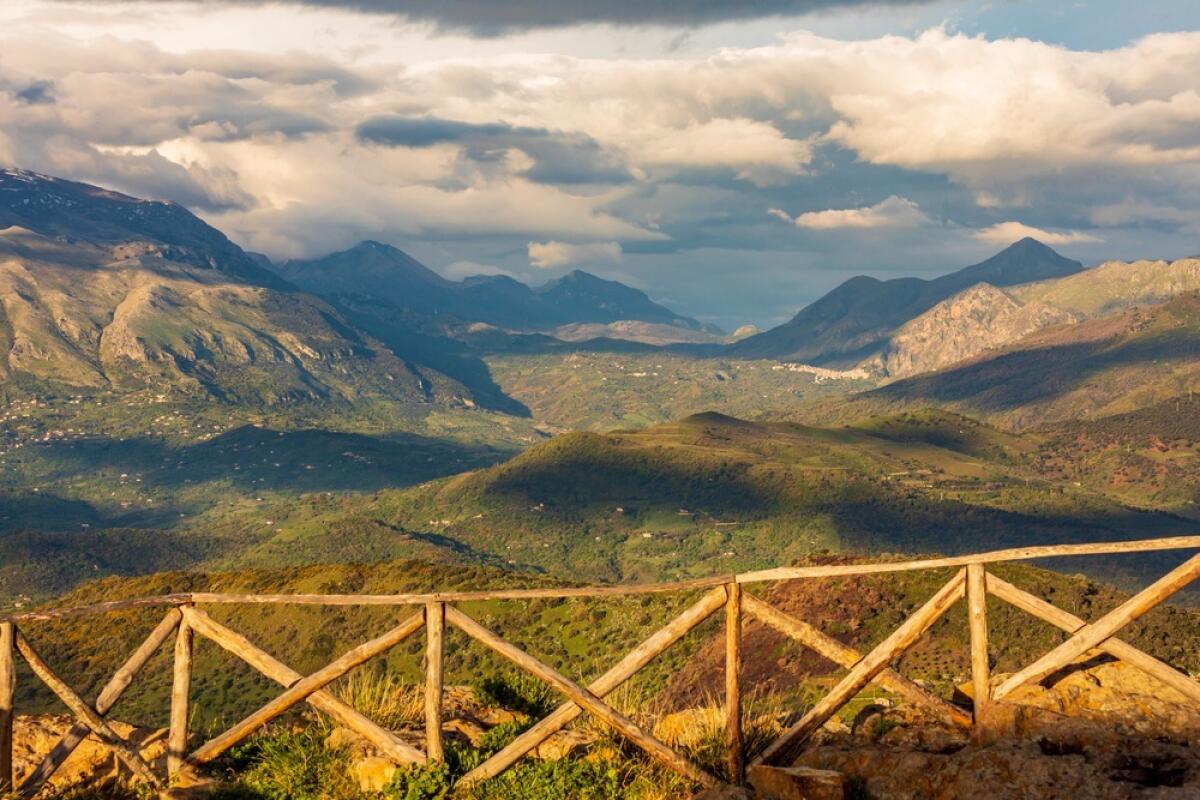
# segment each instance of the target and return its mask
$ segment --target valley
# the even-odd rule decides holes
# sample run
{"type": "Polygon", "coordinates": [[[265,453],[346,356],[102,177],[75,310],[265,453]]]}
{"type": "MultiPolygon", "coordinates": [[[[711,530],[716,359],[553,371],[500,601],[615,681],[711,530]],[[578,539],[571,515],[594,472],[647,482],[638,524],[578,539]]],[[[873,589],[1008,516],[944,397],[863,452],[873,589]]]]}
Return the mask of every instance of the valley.
{"type": "MultiPolygon", "coordinates": [[[[449,281],[392,246],[370,241],[321,259],[277,265],[246,253],[182,209],[27,173],[5,172],[5,316],[5,409],[0,418],[0,603],[28,605],[105,574],[138,575],[169,568],[232,569],[421,558],[595,581],[655,580],[766,566],[818,552],[956,553],[1026,543],[1169,535],[1190,531],[1200,494],[1194,390],[1197,364],[1196,261],[1109,263],[1088,270],[1031,239],[1018,242],[991,259],[931,282],[851,280],[780,328],[724,344],[717,331],[651,301],[644,293],[579,271],[536,288],[502,277],[449,281]],[[763,344],[805,329],[818,338],[769,354],[763,344]],[[876,320],[881,292],[912,297],[876,320]]],[[[1092,574],[1127,586],[1160,565],[1147,563],[1120,574],[1095,565],[1092,574]]]]}

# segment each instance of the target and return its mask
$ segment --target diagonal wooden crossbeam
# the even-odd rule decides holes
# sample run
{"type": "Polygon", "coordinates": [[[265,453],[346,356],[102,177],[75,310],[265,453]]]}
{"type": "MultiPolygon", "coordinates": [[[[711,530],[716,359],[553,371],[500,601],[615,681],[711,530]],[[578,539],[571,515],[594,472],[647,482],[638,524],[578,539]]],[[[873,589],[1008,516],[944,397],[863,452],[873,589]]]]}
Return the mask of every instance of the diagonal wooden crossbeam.
{"type": "MultiPolygon", "coordinates": [[[[171,609],[142,643],[116,671],[98,695],[92,707],[99,716],[104,717],[117,703],[134,679],[167,639],[172,635],[180,623],[182,616],[178,609],[171,609]]],[[[77,721],[59,740],[33,771],[23,781],[18,791],[18,795],[26,797],[35,795],[91,732],[89,726],[77,721]]]]}
{"type": "MultiPolygon", "coordinates": [[[[253,644],[243,636],[218,623],[202,611],[191,607],[183,607],[184,622],[199,633],[239,658],[272,680],[288,688],[303,680],[303,676],[253,644]]],[[[426,762],[425,755],[324,690],[311,693],[306,699],[309,704],[362,736],[389,758],[401,764],[426,762]]]]}
{"type": "Polygon", "coordinates": [[[445,610],[446,620],[473,638],[568,697],[571,701],[627,738],[656,760],[698,784],[708,787],[716,786],[719,781],[674,750],[640,729],[633,721],[606,704],[594,694],[542,662],[506,641],[454,607],[448,605],[445,610]]]}
{"type": "Polygon", "coordinates": [[[208,763],[280,715],[364,663],[398,645],[425,625],[424,611],[417,613],[382,635],[354,648],[322,669],[296,682],[280,695],[257,710],[232,727],[195,750],[187,760],[192,766],[208,763]]]}
{"type": "Polygon", "coordinates": [[[993,693],[994,700],[999,701],[1027,683],[1039,681],[1062,668],[1115,635],[1119,630],[1158,605],[1200,575],[1200,554],[1188,560],[1095,622],[1084,626],[1067,640],[1028,666],[1008,678],[993,693]]]}
{"type": "Polygon", "coordinates": [[[965,595],[965,569],[960,571],[888,637],[852,667],[846,676],[800,720],[786,731],[756,759],[755,764],[780,763],[795,755],[804,741],[893,661],[909,649],[945,612],[965,595]]]}
{"type": "MultiPolygon", "coordinates": [[[[761,622],[808,647],[833,662],[848,669],[862,661],[863,657],[860,652],[825,634],[817,628],[778,609],[759,599],[743,593],[743,603],[746,611],[761,622]]],[[[937,696],[890,668],[885,668],[872,680],[881,687],[902,697],[906,700],[925,709],[937,717],[960,727],[969,728],[973,720],[969,713],[937,696]]]]}
{"type": "MultiPolygon", "coordinates": [[[[1117,638],[1113,637],[1099,644],[1099,649],[1139,669],[1190,698],[1193,702],[1200,703],[1200,683],[1166,663],[1117,638]]],[[[987,588],[989,592],[1014,606],[1071,634],[1075,634],[1088,625],[1086,621],[989,573],[987,577],[987,588]]]]}
{"type": "Polygon", "coordinates": [[[136,747],[130,744],[112,729],[110,725],[49,667],[19,630],[15,634],[15,645],[31,670],[98,739],[108,747],[144,782],[155,789],[161,789],[162,783],[141,755],[136,747]]]}
{"type": "MultiPolygon", "coordinates": [[[[598,697],[605,697],[624,683],[663,652],[725,605],[726,593],[724,588],[716,588],[707,593],[698,601],[669,623],[649,637],[619,662],[589,685],[586,689],[598,697]]],[[[583,708],[568,700],[478,767],[465,775],[459,782],[465,785],[496,776],[574,720],[583,712],[583,708]]]]}

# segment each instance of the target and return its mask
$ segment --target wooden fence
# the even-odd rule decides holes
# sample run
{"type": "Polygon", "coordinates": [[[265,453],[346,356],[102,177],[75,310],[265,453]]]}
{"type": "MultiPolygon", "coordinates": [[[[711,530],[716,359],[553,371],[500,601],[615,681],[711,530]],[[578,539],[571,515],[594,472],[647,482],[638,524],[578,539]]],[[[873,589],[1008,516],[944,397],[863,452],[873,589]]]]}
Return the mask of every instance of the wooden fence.
{"type": "Polygon", "coordinates": [[[1200,704],[1200,682],[1115,637],[1120,629],[1159,604],[1200,575],[1200,554],[1194,556],[1096,621],[1087,622],[988,573],[988,564],[1042,558],[1200,548],[1200,536],[1129,542],[1023,548],[956,557],[900,562],[783,568],[692,581],[646,585],[382,595],[238,595],[195,593],[116,601],[87,607],[28,612],[0,618],[0,791],[33,796],[90,733],[108,746],[140,779],[162,791],[186,771],[204,765],[302,701],[358,733],[397,764],[417,764],[442,760],[443,641],[447,623],[560,692],[566,702],[460,780],[472,782],[498,775],[581,714],[593,715],[663,764],[703,786],[744,780],[739,646],[744,616],[751,616],[849,670],[830,691],[760,754],[755,763],[783,763],[795,758],[811,735],[870,682],[965,729],[986,724],[987,708],[1024,685],[1042,679],[1096,648],[1143,670],[1200,704]],[[584,687],[480,624],[457,608],[463,601],[610,597],[706,590],[700,599],[584,687]],[[728,765],[725,776],[712,775],[645,731],[603,699],[703,621],[723,609],[725,621],[728,765]],[[753,596],[744,587],[765,582],[883,573],[957,567],[954,576],[886,638],[865,655],[753,596]],[[415,610],[391,630],[352,649],[313,674],[304,677],[201,609],[219,604],[282,604],[332,606],[408,606],[415,610]],[[39,621],[147,607],[166,607],[163,620],[123,664],[90,704],[58,677],[20,630],[39,621]],[[327,691],[329,684],[398,645],[424,628],[426,632],[425,751],[410,746],[327,691]],[[189,751],[188,723],[194,635],[206,637],[284,688],[283,692],[226,731],[189,751]],[[950,703],[889,668],[950,608],[965,597],[968,609],[974,706],[970,711],[950,703]],[[104,719],[156,651],[173,637],[174,657],[166,775],[160,775],[104,719]],[[76,722],[31,774],[14,784],[12,753],[16,654],[74,715],[76,722]],[[1068,639],[990,690],[986,598],[989,593],[1067,632],[1068,639]]]}

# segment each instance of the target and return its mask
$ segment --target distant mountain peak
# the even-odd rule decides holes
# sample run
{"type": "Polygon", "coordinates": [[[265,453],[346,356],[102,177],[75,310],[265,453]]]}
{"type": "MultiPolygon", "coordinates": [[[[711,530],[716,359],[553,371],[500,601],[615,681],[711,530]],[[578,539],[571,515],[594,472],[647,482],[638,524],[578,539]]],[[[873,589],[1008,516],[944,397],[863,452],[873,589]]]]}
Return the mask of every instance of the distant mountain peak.
{"type": "Polygon", "coordinates": [[[873,355],[896,330],[941,302],[979,283],[1005,287],[1071,275],[1084,270],[1080,262],[1064,257],[1045,244],[1031,237],[1024,237],[983,261],[931,280],[909,277],[883,281],[864,275],[852,277],[803,309],[788,323],[730,345],[731,352],[740,356],[800,361],[821,365],[851,366],[873,355]]]}

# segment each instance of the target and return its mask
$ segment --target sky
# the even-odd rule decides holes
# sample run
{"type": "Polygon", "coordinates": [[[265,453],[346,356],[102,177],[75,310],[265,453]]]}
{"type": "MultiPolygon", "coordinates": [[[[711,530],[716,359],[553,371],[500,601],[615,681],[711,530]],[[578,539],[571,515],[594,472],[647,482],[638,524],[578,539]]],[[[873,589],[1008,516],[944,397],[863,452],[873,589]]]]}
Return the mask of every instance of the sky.
{"type": "Polygon", "coordinates": [[[930,277],[978,261],[1028,234],[1089,265],[1110,259],[1175,258],[1200,253],[1200,2],[1158,0],[865,2],[861,0],[612,0],[603,4],[538,0],[347,0],[188,2],[169,0],[5,0],[0,6],[0,166],[23,168],[184,204],[246,248],[279,260],[322,255],[370,238],[396,245],[449,278],[500,272],[537,284],[578,268],[634,285],[679,311],[726,328],[775,325],[853,274],[930,277]]]}

